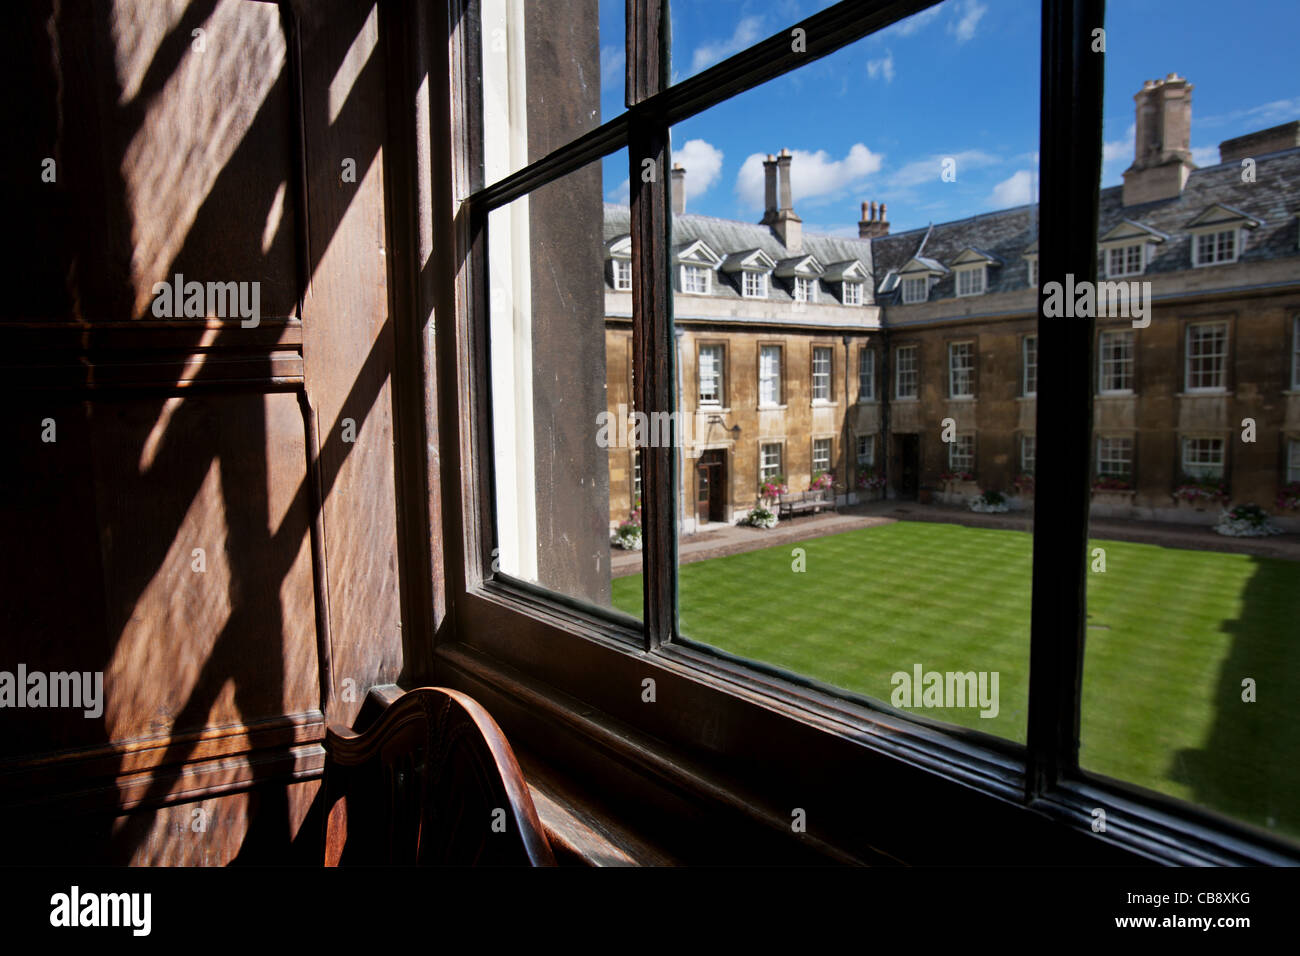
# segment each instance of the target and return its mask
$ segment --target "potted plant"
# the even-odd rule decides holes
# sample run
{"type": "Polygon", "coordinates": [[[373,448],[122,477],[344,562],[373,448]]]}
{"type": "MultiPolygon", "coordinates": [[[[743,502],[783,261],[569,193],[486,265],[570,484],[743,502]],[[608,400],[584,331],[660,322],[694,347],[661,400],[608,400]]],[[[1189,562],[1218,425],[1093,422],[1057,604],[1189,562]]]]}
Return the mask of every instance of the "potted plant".
{"type": "Polygon", "coordinates": [[[1004,495],[995,490],[986,490],[971,498],[969,502],[970,511],[982,513],[1004,513],[1010,510],[1004,495]]]}
{"type": "Polygon", "coordinates": [[[978,494],[980,490],[975,483],[975,475],[969,471],[952,470],[941,472],[939,477],[943,487],[942,500],[951,503],[965,503],[971,495],[978,494]]]}
{"type": "Polygon", "coordinates": [[[770,508],[781,495],[788,493],[785,475],[776,475],[771,478],[761,482],[759,491],[760,503],[760,508],[765,509],[770,508]]]}
{"type": "Polygon", "coordinates": [[[1300,510],[1300,481],[1294,481],[1283,485],[1279,492],[1276,503],[1277,510],[1300,510]]]}
{"type": "Polygon", "coordinates": [[[1224,506],[1229,500],[1229,493],[1226,481],[1220,478],[1211,478],[1183,475],[1171,494],[1180,510],[1193,510],[1201,512],[1207,511],[1212,506],[1224,506]]]}
{"type": "Polygon", "coordinates": [[[1282,529],[1272,522],[1268,513],[1255,504],[1238,505],[1230,510],[1225,509],[1214,529],[1218,534],[1236,537],[1259,537],[1284,533],[1282,529]]]}
{"type": "Polygon", "coordinates": [[[777,513],[765,507],[758,507],[750,511],[742,523],[758,528],[766,529],[770,529],[775,527],[778,521],[777,513]]]}
{"type": "Polygon", "coordinates": [[[856,478],[856,487],[860,492],[864,492],[869,499],[876,499],[882,496],[885,485],[885,480],[879,469],[860,471],[856,478]]]}
{"type": "Polygon", "coordinates": [[[809,490],[830,490],[833,486],[834,476],[832,471],[820,470],[813,474],[809,486],[809,490]]]}

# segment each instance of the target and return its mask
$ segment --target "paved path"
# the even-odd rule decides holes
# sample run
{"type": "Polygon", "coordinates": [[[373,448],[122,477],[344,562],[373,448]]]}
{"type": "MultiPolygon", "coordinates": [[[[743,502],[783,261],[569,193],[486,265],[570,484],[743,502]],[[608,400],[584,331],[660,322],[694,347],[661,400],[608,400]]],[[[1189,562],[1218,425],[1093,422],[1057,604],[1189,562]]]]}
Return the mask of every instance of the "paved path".
{"type": "MultiPolygon", "coordinates": [[[[980,514],[959,507],[905,501],[880,501],[841,508],[839,513],[789,519],[768,530],[742,526],[721,526],[684,537],[679,544],[679,564],[766,548],[852,530],[904,521],[923,521],[1012,530],[1030,531],[1033,517],[1028,513],[980,514]]],[[[1300,534],[1287,534],[1264,538],[1233,538],[1217,534],[1208,527],[1147,521],[1094,518],[1090,524],[1090,537],[1144,543],[1174,548],[1247,554],[1300,561],[1300,534]]],[[[641,553],[612,548],[612,577],[620,577],[641,572],[641,553]]]]}

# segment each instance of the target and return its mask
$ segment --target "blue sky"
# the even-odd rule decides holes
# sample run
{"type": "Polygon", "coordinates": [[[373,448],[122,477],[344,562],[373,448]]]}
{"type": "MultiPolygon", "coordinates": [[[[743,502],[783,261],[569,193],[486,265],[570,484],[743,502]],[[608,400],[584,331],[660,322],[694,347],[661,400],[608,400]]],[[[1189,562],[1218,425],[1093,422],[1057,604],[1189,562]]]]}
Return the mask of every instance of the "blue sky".
{"type": "MultiPolygon", "coordinates": [[[[762,216],[761,156],[787,148],[794,152],[794,205],[808,230],[855,236],[861,200],[885,201],[893,232],[1023,203],[1036,198],[1040,16],[1037,0],[947,0],[929,10],[682,123],[672,130],[674,158],[687,168],[687,211],[755,222],[762,216]],[[941,163],[946,156],[955,159],[956,181],[941,180],[941,163]]],[[[1107,4],[1104,186],[1117,185],[1133,156],[1134,95],[1145,81],[1176,72],[1193,83],[1192,145],[1198,165],[1214,165],[1219,141],[1300,117],[1300,72],[1296,66],[1295,38],[1300,26],[1300,0],[1250,0],[1238,5],[1209,0],[1112,0],[1107,4]]],[[[828,5],[826,0],[673,0],[673,79],[680,80],[828,5]]],[[[623,0],[602,0],[602,117],[611,118],[623,110],[623,0]]],[[[606,199],[626,201],[627,159],[624,151],[605,160],[606,199]]]]}

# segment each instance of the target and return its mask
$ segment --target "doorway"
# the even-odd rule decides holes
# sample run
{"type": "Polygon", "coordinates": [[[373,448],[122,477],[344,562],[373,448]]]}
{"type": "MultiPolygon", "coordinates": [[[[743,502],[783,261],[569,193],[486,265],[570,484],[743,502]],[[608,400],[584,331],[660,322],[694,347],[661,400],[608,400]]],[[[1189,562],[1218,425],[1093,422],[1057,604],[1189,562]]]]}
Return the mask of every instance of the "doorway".
{"type": "Polygon", "coordinates": [[[726,450],[717,449],[703,452],[697,466],[697,523],[718,522],[726,522],[726,450]]]}
{"type": "Polygon", "coordinates": [[[919,485],[919,435],[915,434],[894,435],[893,462],[896,477],[895,488],[898,497],[914,501],[917,497],[919,485]]]}

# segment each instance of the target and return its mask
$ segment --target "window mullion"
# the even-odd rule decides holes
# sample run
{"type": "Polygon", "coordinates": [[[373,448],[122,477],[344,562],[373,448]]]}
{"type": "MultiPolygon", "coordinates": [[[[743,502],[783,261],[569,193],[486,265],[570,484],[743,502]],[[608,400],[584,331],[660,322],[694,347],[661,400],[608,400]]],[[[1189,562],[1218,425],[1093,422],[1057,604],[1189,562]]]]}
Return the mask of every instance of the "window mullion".
{"type": "Polygon", "coordinates": [[[676,621],[676,539],[675,514],[678,429],[674,412],[676,361],[672,319],[672,291],[670,254],[669,135],[664,116],[637,109],[637,105],[667,86],[668,44],[667,4],[662,0],[628,0],[626,10],[627,33],[626,96],[632,115],[629,127],[630,227],[632,247],[633,358],[636,408],[648,416],[650,436],[661,437],[661,429],[654,425],[660,415],[669,414],[671,442],[655,442],[642,452],[643,599],[646,649],[650,651],[673,639],[676,621]]]}
{"type": "MultiPolygon", "coordinates": [[[[1027,797],[1039,797],[1077,769],[1086,592],[1085,568],[1089,514],[1094,318],[1046,319],[1043,315],[1043,291],[1040,287],[1038,346],[1038,408],[1028,733],[1027,797]]],[[[1104,27],[1104,0],[1046,0],[1042,3],[1040,263],[1044,282],[1097,281],[1096,245],[1101,158],[1104,55],[1095,51],[1094,31],[1104,27]]]]}

